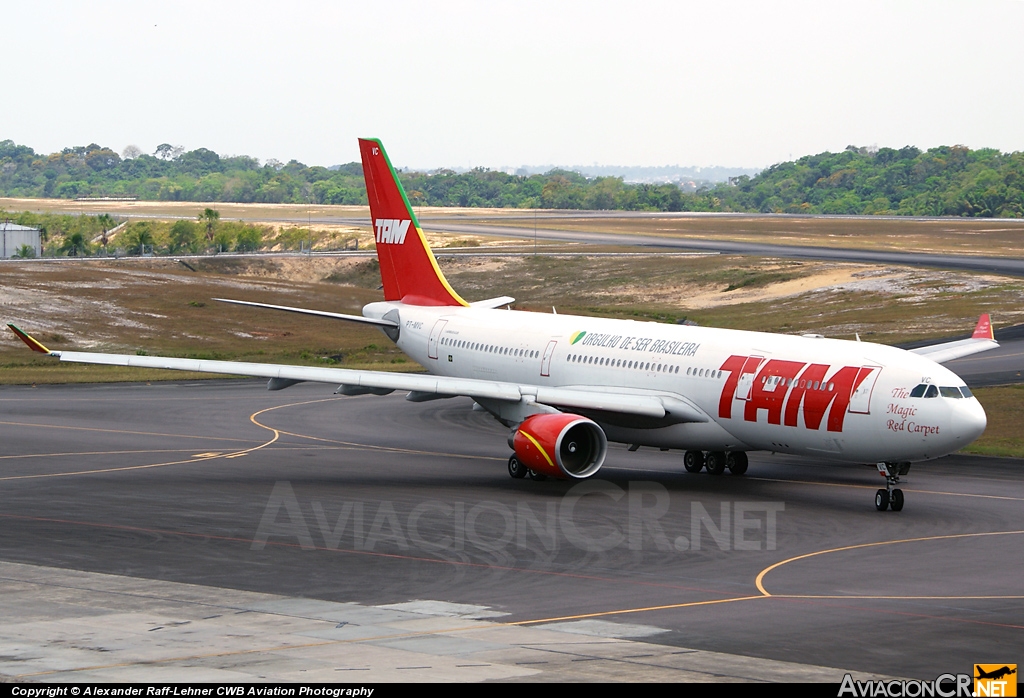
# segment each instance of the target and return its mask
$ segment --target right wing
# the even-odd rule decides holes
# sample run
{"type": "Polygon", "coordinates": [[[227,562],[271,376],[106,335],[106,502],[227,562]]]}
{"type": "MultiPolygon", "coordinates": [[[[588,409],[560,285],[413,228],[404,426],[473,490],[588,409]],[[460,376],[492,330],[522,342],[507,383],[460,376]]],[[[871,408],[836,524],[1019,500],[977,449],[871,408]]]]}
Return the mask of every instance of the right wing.
{"type": "Polygon", "coordinates": [[[981,315],[971,338],[949,342],[913,349],[912,353],[924,356],[940,364],[959,358],[996,348],[1000,345],[995,341],[989,314],[981,315]]]}

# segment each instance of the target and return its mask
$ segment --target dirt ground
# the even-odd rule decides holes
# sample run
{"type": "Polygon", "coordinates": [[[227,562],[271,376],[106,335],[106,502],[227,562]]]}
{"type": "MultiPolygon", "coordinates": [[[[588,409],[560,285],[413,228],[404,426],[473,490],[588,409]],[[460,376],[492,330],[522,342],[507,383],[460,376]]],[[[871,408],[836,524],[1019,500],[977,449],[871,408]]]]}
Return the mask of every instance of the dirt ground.
{"type": "MultiPolygon", "coordinates": [[[[506,294],[517,296],[517,307],[549,311],[553,304],[560,312],[616,316],[638,316],[674,321],[685,317],[703,324],[769,331],[814,332],[831,336],[874,335],[880,341],[893,342],[952,334],[970,327],[980,312],[991,312],[998,326],[1024,321],[1024,280],[963,272],[823,262],[744,258],[721,255],[558,256],[463,256],[442,254],[438,262],[454,287],[471,301],[506,294]]],[[[368,256],[268,255],[245,257],[205,257],[190,259],[196,272],[169,258],[3,262],[0,302],[3,319],[61,337],[81,348],[105,346],[135,347],[150,341],[165,349],[186,353],[196,343],[212,343],[218,351],[247,353],[247,346],[219,346],[214,337],[230,335],[247,338],[246,323],[292,326],[298,318],[226,306],[210,300],[215,297],[231,297],[359,314],[362,304],[381,298],[376,260],[368,256]]],[[[311,319],[303,317],[293,328],[301,337],[311,319]]],[[[0,346],[17,346],[5,335],[0,346]]],[[[274,336],[273,330],[262,329],[262,338],[274,336]]],[[[335,323],[326,325],[336,332],[342,329],[335,323]]]]}

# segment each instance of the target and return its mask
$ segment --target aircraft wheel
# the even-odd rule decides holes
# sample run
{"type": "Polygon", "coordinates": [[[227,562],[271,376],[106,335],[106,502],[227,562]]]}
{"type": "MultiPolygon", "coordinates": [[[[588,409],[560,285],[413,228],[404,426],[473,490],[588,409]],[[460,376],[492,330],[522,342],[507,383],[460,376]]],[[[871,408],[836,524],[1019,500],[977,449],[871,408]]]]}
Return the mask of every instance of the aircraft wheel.
{"type": "Polygon", "coordinates": [[[530,479],[536,481],[542,481],[547,479],[547,476],[541,473],[538,473],[532,470],[528,470],[528,474],[530,479]]]}
{"type": "Polygon", "coordinates": [[[880,511],[884,511],[888,509],[890,502],[889,492],[885,489],[879,489],[876,493],[875,501],[876,509],[880,511]]]}
{"type": "Polygon", "coordinates": [[[720,475],[724,473],[727,457],[724,452],[708,452],[705,462],[705,466],[708,472],[713,475],[720,475]]]}
{"type": "Polygon", "coordinates": [[[892,511],[902,511],[904,504],[904,495],[901,489],[894,489],[891,494],[890,501],[890,507],[892,511]]]}
{"type": "Polygon", "coordinates": [[[746,452],[731,452],[727,455],[726,464],[732,475],[744,475],[748,468],[748,458],[746,452]]]}
{"type": "Polygon", "coordinates": [[[699,473],[704,467],[705,461],[703,452],[692,450],[686,452],[683,458],[685,470],[690,473],[699,473]]]}
{"type": "Polygon", "coordinates": [[[510,476],[515,479],[521,479],[526,477],[528,469],[522,463],[514,453],[508,460],[508,471],[510,476]]]}

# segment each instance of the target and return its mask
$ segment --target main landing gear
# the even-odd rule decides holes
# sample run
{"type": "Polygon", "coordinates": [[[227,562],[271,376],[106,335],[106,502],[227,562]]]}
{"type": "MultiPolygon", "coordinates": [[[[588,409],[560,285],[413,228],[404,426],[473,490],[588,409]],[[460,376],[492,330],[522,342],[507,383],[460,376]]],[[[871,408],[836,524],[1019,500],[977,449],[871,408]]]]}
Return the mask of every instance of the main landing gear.
{"type": "Polygon", "coordinates": [[[879,462],[877,466],[879,473],[886,478],[887,488],[877,490],[875,497],[875,503],[877,511],[884,511],[888,509],[895,511],[901,511],[904,506],[904,495],[901,489],[894,487],[900,483],[900,476],[909,473],[910,463],[899,463],[879,462]]]}
{"type": "Polygon", "coordinates": [[[685,470],[691,473],[697,473],[706,468],[707,472],[713,475],[722,475],[727,468],[734,475],[742,475],[747,471],[748,465],[747,453],[741,451],[731,452],[709,452],[705,455],[702,451],[693,450],[685,452],[683,461],[685,470]]]}
{"type": "Polygon", "coordinates": [[[528,476],[531,480],[538,481],[546,480],[547,476],[541,473],[538,473],[526,467],[518,458],[514,453],[508,460],[508,471],[510,476],[515,479],[521,479],[528,476]]]}
{"type": "Polygon", "coordinates": [[[514,453],[508,460],[508,471],[510,476],[515,479],[521,479],[526,477],[529,471],[529,469],[519,460],[514,453]]]}

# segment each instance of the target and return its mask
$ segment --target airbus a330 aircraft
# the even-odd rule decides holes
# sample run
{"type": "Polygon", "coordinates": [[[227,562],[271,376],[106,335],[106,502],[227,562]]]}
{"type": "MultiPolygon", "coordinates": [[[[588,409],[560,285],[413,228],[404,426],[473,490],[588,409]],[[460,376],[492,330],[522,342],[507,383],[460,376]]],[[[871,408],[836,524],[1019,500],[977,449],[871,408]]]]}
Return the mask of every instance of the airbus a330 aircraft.
{"type": "Polygon", "coordinates": [[[385,300],[368,304],[360,316],[223,299],[228,302],[377,325],[404,352],[427,369],[428,375],[49,350],[12,324],[11,328],[33,349],[72,362],[172,369],[266,377],[271,391],[306,381],[330,383],[344,396],[405,391],[412,402],[466,395],[511,429],[508,471],[512,477],[579,479],[594,476],[605,462],[608,441],[682,451],[686,471],[741,475],[747,470],[749,451],[781,452],[825,460],[875,464],[887,482],[874,499],[878,510],[902,510],[905,496],[897,486],[912,464],[960,450],[984,432],[985,412],[960,378],[940,363],[997,346],[987,314],[981,318],[972,338],[909,351],[875,343],[508,310],[509,296],[467,303],[444,278],[379,139],[359,140],[385,300]]]}

